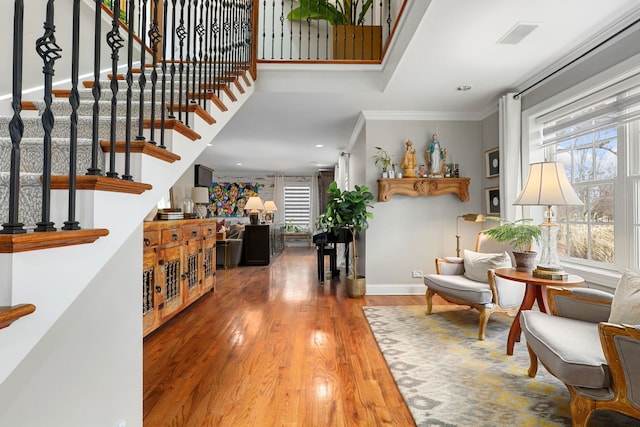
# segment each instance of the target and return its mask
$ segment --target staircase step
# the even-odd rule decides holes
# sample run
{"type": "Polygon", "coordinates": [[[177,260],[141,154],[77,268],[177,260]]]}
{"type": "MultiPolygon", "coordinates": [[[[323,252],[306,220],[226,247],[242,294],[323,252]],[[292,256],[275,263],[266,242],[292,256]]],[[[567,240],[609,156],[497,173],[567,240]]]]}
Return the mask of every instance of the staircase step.
{"type": "MultiPolygon", "coordinates": [[[[20,169],[21,173],[31,173],[42,174],[43,170],[43,142],[42,138],[22,138],[20,145],[20,169]]],[[[54,138],[52,141],[52,175],[68,174],[69,170],[69,139],[61,138],[54,138]]],[[[77,159],[76,163],[78,173],[82,173],[88,169],[91,165],[92,139],[80,138],[77,142],[77,159]]],[[[0,140],[0,171],[8,172],[10,169],[11,150],[12,146],[10,138],[2,137],[0,140]]],[[[98,168],[104,166],[104,153],[98,151],[98,168]]]]}
{"type": "MultiPolygon", "coordinates": [[[[18,213],[18,221],[28,226],[33,226],[41,220],[42,198],[42,193],[41,174],[37,173],[22,173],[20,176],[20,189],[18,213]]],[[[8,222],[9,215],[8,208],[9,204],[9,185],[10,177],[8,172],[0,172],[0,223],[8,222]]]]}
{"type": "MultiPolygon", "coordinates": [[[[55,116],[65,116],[69,117],[71,113],[71,106],[67,99],[57,98],[53,102],[51,108],[55,116]]],[[[93,99],[82,99],[78,107],[78,116],[93,117],[93,112],[94,100],[93,99]]],[[[101,116],[110,117],[111,107],[111,101],[101,100],[98,102],[99,108],[99,113],[101,116]]],[[[126,97],[122,102],[118,102],[116,112],[116,117],[126,117],[126,97]]],[[[139,104],[135,98],[131,104],[132,117],[138,117],[140,109],[139,104]]],[[[45,105],[44,101],[32,101],[32,103],[41,114],[44,111],[45,105]]],[[[144,117],[150,117],[151,113],[151,103],[147,102],[144,106],[144,117]]],[[[160,115],[161,101],[159,98],[156,102],[156,117],[160,115]]]]}
{"type": "MultiPolygon", "coordinates": [[[[24,129],[23,138],[43,138],[44,134],[41,117],[31,116],[26,116],[22,118],[24,125],[24,129]]],[[[54,126],[51,134],[52,138],[69,138],[70,132],[70,118],[65,116],[55,117],[54,126]]],[[[78,120],[78,138],[92,138],[92,123],[93,121],[91,117],[81,116],[78,120]]],[[[107,117],[101,117],[99,121],[98,133],[100,139],[110,139],[111,118],[107,117]]],[[[116,139],[126,139],[125,133],[126,119],[122,117],[116,118],[116,139]]],[[[0,137],[4,137],[8,136],[8,128],[11,117],[3,116],[0,119],[0,137]]],[[[132,132],[134,137],[137,129],[138,118],[132,119],[132,132]]]]}

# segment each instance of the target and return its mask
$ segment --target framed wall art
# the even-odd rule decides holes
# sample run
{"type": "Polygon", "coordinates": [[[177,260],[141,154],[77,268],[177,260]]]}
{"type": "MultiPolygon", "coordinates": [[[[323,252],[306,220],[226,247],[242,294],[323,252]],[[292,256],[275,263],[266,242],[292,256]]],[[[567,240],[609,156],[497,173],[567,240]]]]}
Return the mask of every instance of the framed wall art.
{"type": "Polygon", "coordinates": [[[499,148],[496,148],[485,151],[485,178],[494,178],[499,176],[500,171],[499,152],[499,148]]]}
{"type": "Polygon", "coordinates": [[[500,194],[499,187],[491,187],[485,189],[485,197],[486,211],[487,215],[492,216],[500,216],[500,194]]]}

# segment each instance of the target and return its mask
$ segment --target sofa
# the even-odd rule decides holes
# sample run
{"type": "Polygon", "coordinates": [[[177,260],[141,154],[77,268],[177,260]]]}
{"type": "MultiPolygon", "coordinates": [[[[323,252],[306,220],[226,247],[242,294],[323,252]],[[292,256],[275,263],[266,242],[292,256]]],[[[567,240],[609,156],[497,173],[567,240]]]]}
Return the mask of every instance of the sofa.
{"type": "Polygon", "coordinates": [[[226,238],[217,242],[218,248],[216,252],[216,264],[224,268],[235,267],[240,264],[242,255],[244,230],[244,224],[234,224],[229,226],[226,232],[226,238]]]}

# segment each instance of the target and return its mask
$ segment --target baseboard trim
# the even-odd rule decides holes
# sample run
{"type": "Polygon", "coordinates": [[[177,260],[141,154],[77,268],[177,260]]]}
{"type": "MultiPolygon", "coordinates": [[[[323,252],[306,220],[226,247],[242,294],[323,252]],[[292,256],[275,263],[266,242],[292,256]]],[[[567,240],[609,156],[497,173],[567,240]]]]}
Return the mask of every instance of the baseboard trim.
{"type": "Polygon", "coordinates": [[[409,284],[366,284],[366,295],[422,295],[425,293],[425,284],[418,284],[413,283],[409,284]]]}

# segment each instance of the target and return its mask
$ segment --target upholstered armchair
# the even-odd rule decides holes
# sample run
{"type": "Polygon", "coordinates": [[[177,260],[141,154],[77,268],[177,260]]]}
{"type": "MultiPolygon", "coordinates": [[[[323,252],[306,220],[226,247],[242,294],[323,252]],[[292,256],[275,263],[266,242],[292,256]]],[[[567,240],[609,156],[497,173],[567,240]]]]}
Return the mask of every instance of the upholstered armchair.
{"type": "Polygon", "coordinates": [[[536,377],[539,359],[548,372],[563,382],[569,390],[572,421],[574,426],[586,426],[592,413],[597,410],[609,410],[619,412],[640,419],[640,275],[630,272],[625,272],[614,295],[599,290],[584,288],[547,288],[549,314],[533,311],[522,311],[521,316],[521,325],[530,355],[529,377],[536,377]]]}
{"type": "Polygon", "coordinates": [[[494,312],[507,312],[512,316],[516,314],[522,302],[526,284],[505,279],[495,276],[494,269],[502,267],[511,267],[515,265],[511,246],[507,244],[498,242],[479,232],[476,242],[475,252],[465,250],[463,258],[453,257],[436,259],[436,274],[429,274],[424,277],[424,282],[426,286],[427,315],[431,315],[433,295],[437,295],[449,302],[460,305],[464,305],[477,309],[480,313],[478,340],[484,340],[486,329],[490,316],[494,312]]]}

